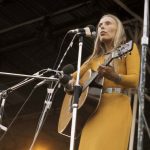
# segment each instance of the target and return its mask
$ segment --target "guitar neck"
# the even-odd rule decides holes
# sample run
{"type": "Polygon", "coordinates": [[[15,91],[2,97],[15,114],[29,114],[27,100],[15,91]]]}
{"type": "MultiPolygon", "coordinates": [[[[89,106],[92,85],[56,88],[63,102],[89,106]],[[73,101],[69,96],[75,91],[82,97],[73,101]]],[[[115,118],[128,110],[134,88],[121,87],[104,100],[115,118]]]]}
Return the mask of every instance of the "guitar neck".
{"type": "MultiPolygon", "coordinates": [[[[95,81],[94,80],[98,75],[99,74],[96,70],[95,72],[92,72],[91,77],[87,82],[86,81],[84,85],[83,86],[82,92],[83,91],[93,82],[91,81],[95,81]]],[[[106,66],[110,64],[110,63],[113,59],[112,60],[112,56],[108,56],[110,57],[106,60],[104,60],[106,61],[102,64],[106,66]]]]}

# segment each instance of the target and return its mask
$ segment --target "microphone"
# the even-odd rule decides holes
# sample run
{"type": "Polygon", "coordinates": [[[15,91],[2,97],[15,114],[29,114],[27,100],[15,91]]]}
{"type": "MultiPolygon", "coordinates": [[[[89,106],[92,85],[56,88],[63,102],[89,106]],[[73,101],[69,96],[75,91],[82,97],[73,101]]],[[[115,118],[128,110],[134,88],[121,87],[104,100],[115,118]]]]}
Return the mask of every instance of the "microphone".
{"type": "Polygon", "coordinates": [[[96,37],[96,28],[92,25],[88,25],[87,27],[83,28],[79,28],[72,30],[69,31],[69,33],[79,33],[84,35],[88,37],[96,37]]]}
{"type": "MultiPolygon", "coordinates": [[[[74,72],[74,66],[71,64],[67,64],[69,65],[64,66],[62,70],[62,71],[59,72],[55,75],[52,77],[58,77],[61,83],[62,82],[64,84],[65,84],[71,79],[67,79],[71,77],[70,74],[74,72]]],[[[50,83],[49,82],[48,80],[44,80],[42,81],[35,85],[37,86],[33,87],[36,88],[46,83],[50,83]]]]}
{"type": "Polygon", "coordinates": [[[63,76],[59,77],[60,84],[61,83],[64,87],[67,83],[68,85],[69,80],[73,79],[72,78],[70,75],[64,74],[63,76]]]}
{"type": "Polygon", "coordinates": [[[75,70],[73,65],[71,64],[67,64],[69,65],[65,65],[62,70],[62,73],[66,74],[70,74],[74,72],[75,70]]]}
{"type": "Polygon", "coordinates": [[[72,85],[70,84],[69,83],[69,82],[72,78],[70,75],[64,74],[63,77],[61,77],[59,81],[60,81],[60,83],[64,88],[65,89],[69,92],[73,92],[73,88],[74,89],[72,85]]]}

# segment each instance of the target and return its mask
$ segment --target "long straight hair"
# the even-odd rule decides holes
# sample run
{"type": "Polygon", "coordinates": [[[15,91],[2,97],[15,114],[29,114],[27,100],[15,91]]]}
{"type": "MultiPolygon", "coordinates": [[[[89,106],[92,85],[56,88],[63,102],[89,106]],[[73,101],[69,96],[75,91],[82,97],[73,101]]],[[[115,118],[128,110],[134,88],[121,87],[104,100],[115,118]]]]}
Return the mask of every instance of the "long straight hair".
{"type": "MultiPolygon", "coordinates": [[[[103,16],[102,17],[100,20],[102,19],[102,18],[106,17],[110,17],[111,18],[115,21],[117,25],[117,29],[113,42],[114,49],[118,47],[122,44],[125,43],[126,39],[126,36],[124,28],[122,22],[118,19],[119,18],[111,14],[108,14],[103,16]]],[[[97,26],[97,35],[95,40],[93,52],[91,56],[89,57],[85,63],[90,62],[88,61],[95,57],[97,57],[103,54],[104,54],[105,50],[103,45],[101,41],[100,40],[98,33],[98,29],[100,22],[99,20],[99,22],[97,26]]]]}

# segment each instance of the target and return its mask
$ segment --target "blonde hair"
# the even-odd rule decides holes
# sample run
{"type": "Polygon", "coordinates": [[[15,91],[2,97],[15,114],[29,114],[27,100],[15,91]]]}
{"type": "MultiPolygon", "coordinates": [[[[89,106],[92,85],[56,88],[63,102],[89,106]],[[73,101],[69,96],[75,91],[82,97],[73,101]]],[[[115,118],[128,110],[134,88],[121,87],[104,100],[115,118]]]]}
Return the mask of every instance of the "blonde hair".
{"type": "MultiPolygon", "coordinates": [[[[110,17],[115,21],[117,25],[117,29],[114,40],[113,41],[114,49],[121,45],[121,44],[125,43],[126,39],[126,36],[124,28],[122,23],[116,16],[109,14],[102,16],[102,18],[100,20],[105,17],[110,17]]],[[[105,51],[103,46],[102,43],[102,41],[101,43],[98,35],[97,36],[95,40],[94,49],[92,54],[88,60],[85,62],[87,62],[94,57],[100,56],[100,55],[104,54],[105,51]]],[[[97,31],[99,26],[100,21],[99,22],[97,26],[97,31]]]]}

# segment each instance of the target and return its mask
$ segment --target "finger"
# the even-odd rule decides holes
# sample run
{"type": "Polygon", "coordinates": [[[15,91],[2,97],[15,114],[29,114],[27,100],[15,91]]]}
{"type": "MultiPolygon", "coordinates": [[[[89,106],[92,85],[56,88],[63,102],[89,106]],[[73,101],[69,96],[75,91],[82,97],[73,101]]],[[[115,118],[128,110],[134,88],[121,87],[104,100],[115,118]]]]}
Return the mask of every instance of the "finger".
{"type": "Polygon", "coordinates": [[[105,71],[107,70],[103,69],[101,70],[102,74],[105,74],[107,72],[105,71]]]}
{"type": "Polygon", "coordinates": [[[114,67],[110,64],[106,66],[112,67],[114,67]]]}
{"type": "Polygon", "coordinates": [[[108,66],[104,69],[108,71],[113,71],[114,69],[114,67],[110,66],[108,66]]]}
{"type": "Polygon", "coordinates": [[[100,65],[97,70],[99,71],[97,72],[99,72],[103,69],[100,65]]]}
{"type": "Polygon", "coordinates": [[[114,67],[112,66],[107,66],[110,68],[113,70],[114,70],[114,67]]]}
{"type": "Polygon", "coordinates": [[[100,65],[98,69],[98,71],[102,71],[100,70],[107,68],[104,66],[100,65]]]}

